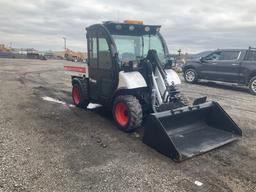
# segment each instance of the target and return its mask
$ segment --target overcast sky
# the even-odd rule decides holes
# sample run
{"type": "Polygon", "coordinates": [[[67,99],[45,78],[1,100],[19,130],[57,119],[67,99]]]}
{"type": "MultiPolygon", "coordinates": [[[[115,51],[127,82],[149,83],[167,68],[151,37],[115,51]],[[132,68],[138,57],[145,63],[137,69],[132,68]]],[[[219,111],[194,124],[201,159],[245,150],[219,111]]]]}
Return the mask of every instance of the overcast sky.
{"type": "Polygon", "coordinates": [[[142,1],[136,0],[128,0],[124,1],[118,0],[0,0],[0,43],[4,43],[8,45],[12,43],[13,47],[24,47],[28,48],[33,47],[40,50],[63,50],[63,36],[67,37],[67,46],[72,49],[82,51],[86,51],[85,31],[85,27],[95,23],[100,23],[108,20],[117,21],[115,20],[134,19],[143,20],[147,24],[158,24],[162,25],[161,31],[167,42],[170,52],[175,53],[179,48],[186,52],[195,52],[212,49],[221,48],[246,48],[249,46],[256,46],[256,0],[196,0],[146,0],[142,1]]]}

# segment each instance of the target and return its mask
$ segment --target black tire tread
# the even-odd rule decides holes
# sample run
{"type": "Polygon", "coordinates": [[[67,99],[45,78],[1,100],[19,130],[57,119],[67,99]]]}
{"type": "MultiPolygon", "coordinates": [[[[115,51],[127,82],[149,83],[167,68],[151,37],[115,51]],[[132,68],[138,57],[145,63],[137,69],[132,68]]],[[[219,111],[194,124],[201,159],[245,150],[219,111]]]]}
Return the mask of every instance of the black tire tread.
{"type": "Polygon", "coordinates": [[[88,94],[89,94],[88,89],[88,82],[86,81],[80,81],[82,86],[82,87],[77,83],[73,84],[73,88],[75,86],[77,86],[81,95],[81,100],[79,104],[77,105],[76,106],[80,108],[87,108],[87,107],[89,103],[88,94]]]}
{"type": "Polygon", "coordinates": [[[251,87],[253,81],[256,80],[256,76],[255,76],[251,78],[249,84],[249,89],[251,93],[251,94],[256,95],[256,92],[253,91],[251,87]]]}
{"type": "Polygon", "coordinates": [[[196,70],[192,68],[189,68],[185,70],[184,75],[184,80],[188,83],[193,83],[191,84],[197,83],[198,79],[198,74],[196,70]],[[188,82],[186,79],[186,74],[188,70],[194,71],[196,76],[195,77],[194,81],[192,82],[188,82]]]}
{"type": "Polygon", "coordinates": [[[125,102],[127,104],[130,114],[130,119],[128,124],[125,128],[120,126],[117,127],[121,128],[121,129],[126,132],[130,132],[133,131],[141,126],[142,123],[143,113],[141,105],[138,99],[135,97],[131,95],[123,95],[116,97],[113,107],[115,104],[121,101],[121,102],[125,102]]]}

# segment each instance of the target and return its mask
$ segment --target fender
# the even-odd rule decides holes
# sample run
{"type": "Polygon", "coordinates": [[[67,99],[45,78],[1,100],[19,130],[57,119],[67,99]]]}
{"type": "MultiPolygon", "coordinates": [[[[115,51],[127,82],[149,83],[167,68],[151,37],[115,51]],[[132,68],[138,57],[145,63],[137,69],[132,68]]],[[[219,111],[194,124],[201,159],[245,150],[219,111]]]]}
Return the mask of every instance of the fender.
{"type": "Polygon", "coordinates": [[[119,80],[117,90],[124,89],[132,89],[143,88],[147,87],[147,84],[145,80],[142,75],[138,71],[128,72],[120,71],[119,74],[119,80]]]}
{"type": "Polygon", "coordinates": [[[72,85],[76,84],[76,83],[80,85],[82,87],[81,79],[83,78],[79,77],[73,77],[72,80],[72,85]]]}
{"type": "Polygon", "coordinates": [[[174,70],[170,69],[167,69],[165,70],[167,74],[167,80],[170,85],[172,85],[172,81],[174,84],[175,85],[181,84],[181,81],[178,75],[174,70]]]}

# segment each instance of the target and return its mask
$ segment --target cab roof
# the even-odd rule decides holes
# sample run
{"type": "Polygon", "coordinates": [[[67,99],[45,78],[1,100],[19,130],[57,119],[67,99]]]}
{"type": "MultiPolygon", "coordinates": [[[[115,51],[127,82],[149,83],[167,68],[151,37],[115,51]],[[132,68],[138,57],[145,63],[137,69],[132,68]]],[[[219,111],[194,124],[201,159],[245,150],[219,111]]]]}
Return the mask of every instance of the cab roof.
{"type": "Polygon", "coordinates": [[[109,21],[105,21],[107,22],[103,22],[103,24],[108,30],[112,35],[129,35],[133,36],[150,35],[154,35],[158,33],[160,31],[161,25],[147,25],[141,24],[127,23],[115,22],[109,21]]]}

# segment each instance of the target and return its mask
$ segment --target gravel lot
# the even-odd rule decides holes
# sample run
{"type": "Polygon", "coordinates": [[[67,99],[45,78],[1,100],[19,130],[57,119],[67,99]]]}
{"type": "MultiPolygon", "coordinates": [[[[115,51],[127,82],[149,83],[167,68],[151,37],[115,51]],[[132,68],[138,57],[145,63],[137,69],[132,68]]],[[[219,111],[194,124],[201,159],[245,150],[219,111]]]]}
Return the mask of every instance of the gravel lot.
{"type": "Polygon", "coordinates": [[[64,61],[52,61],[0,59],[0,191],[53,191],[57,192],[74,191],[166,191],[222,192],[226,191],[249,192],[256,191],[256,97],[249,94],[245,88],[236,88],[228,86],[202,83],[197,85],[183,84],[180,89],[191,99],[206,95],[209,100],[215,100],[219,102],[241,128],[243,132],[243,138],[239,141],[181,163],[176,163],[145,145],[141,141],[142,137],[141,130],[135,133],[128,134],[120,131],[115,127],[110,113],[102,107],[85,110],[76,108],[72,105],[70,77],[63,70],[63,65],[69,63],[64,61]],[[59,103],[43,100],[43,97],[57,99],[59,103]]]}

